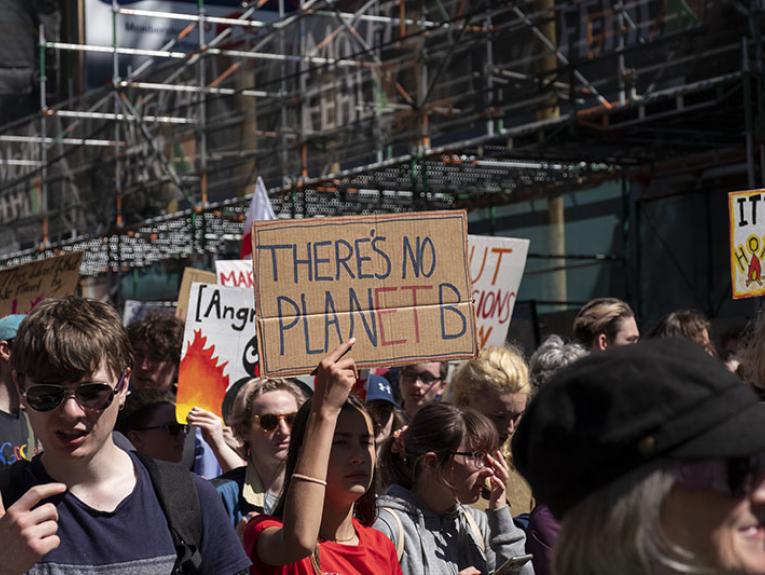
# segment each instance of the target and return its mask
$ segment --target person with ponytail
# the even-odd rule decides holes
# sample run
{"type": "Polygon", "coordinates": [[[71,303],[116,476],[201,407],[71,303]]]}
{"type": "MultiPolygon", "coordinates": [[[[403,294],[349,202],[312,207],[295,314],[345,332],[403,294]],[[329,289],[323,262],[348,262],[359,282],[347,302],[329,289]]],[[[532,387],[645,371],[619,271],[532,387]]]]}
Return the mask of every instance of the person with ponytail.
{"type": "MultiPolygon", "coordinates": [[[[409,427],[400,429],[385,445],[381,457],[381,470],[384,482],[390,485],[386,494],[378,498],[378,517],[374,525],[391,539],[395,545],[404,575],[474,575],[491,573],[508,559],[525,554],[525,535],[513,522],[505,496],[508,467],[497,447],[498,437],[494,424],[479,412],[442,403],[434,403],[425,406],[415,414],[409,427]],[[483,488],[490,489],[489,507],[486,512],[470,507],[479,497],[483,488]]],[[[533,575],[533,567],[528,562],[520,570],[523,575],[533,575]]]]}
{"type": "Polygon", "coordinates": [[[375,517],[374,471],[376,455],[372,420],[359,399],[349,393],[358,379],[354,359],[346,355],[356,340],[352,338],[342,344],[321,361],[317,370],[314,395],[299,410],[292,427],[282,494],[272,516],[260,515],[250,521],[244,529],[244,547],[252,562],[251,573],[261,575],[320,575],[326,573],[342,573],[348,575],[401,574],[394,546],[388,538],[371,527],[375,517]]]}

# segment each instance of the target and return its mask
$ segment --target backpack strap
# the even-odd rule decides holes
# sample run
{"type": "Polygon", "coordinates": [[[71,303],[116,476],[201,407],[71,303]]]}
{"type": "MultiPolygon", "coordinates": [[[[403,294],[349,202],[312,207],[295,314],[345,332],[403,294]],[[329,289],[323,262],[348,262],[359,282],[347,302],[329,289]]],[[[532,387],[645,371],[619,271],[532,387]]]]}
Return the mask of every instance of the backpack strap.
{"type": "Polygon", "coordinates": [[[395,538],[396,540],[395,544],[398,562],[400,563],[404,553],[404,544],[405,536],[402,522],[397,512],[392,508],[384,506],[380,508],[388,512],[392,516],[394,521],[396,534],[395,538]]]}
{"type": "Polygon", "coordinates": [[[139,452],[134,452],[148,471],[158,499],[168,522],[178,558],[173,569],[173,574],[197,574],[201,565],[202,512],[198,494],[191,473],[179,465],[156,460],[139,452]]]}
{"type": "Polygon", "coordinates": [[[27,414],[25,411],[21,410],[20,413],[20,417],[22,420],[26,429],[27,451],[27,457],[29,461],[36,455],[37,451],[37,443],[35,435],[27,414]]]}
{"type": "Polygon", "coordinates": [[[25,493],[24,484],[24,473],[30,462],[19,458],[14,464],[0,468],[0,492],[4,506],[6,510],[18,500],[25,493]]]}
{"type": "Polygon", "coordinates": [[[467,509],[463,508],[463,513],[469,526],[472,533],[475,541],[481,551],[485,555],[486,550],[484,538],[478,525],[473,517],[467,509]]]}

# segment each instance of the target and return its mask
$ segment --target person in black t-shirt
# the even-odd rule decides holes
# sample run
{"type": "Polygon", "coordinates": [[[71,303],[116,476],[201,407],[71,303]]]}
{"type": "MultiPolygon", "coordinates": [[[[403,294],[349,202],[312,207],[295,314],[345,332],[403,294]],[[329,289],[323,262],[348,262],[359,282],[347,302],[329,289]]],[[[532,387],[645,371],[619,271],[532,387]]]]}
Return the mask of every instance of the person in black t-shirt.
{"type": "Polygon", "coordinates": [[[16,387],[11,378],[11,354],[18,327],[25,316],[21,314],[13,314],[0,318],[0,467],[12,464],[21,459],[30,460],[36,451],[36,443],[26,415],[19,408],[19,397],[16,387]]]}

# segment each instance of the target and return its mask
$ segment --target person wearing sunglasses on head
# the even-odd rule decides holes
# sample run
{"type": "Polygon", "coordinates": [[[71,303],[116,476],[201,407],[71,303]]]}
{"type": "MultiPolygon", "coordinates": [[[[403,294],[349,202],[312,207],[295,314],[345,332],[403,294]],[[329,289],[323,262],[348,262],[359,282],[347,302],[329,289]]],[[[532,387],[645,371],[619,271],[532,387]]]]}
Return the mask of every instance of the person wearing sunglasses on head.
{"type": "Polygon", "coordinates": [[[232,529],[228,528],[226,514],[212,485],[173,464],[141,459],[134,453],[115,446],[112,433],[120,407],[126,402],[133,358],[127,335],[114,308],[104,303],[74,296],[43,301],[21,322],[14,344],[13,377],[43,451],[30,462],[17,462],[0,481],[3,499],[0,503],[0,572],[7,574],[127,572],[151,575],[175,573],[182,561],[176,532],[172,532],[150,466],[173,471],[173,476],[187,482],[198,498],[201,532],[197,548],[197,574],[237,575],[250,565],[232,529]]]}
{"type": "Polygon", "coordinates": [[[126,401],[124,409],[120,411],[115,428],[128,438],[136,450],[156,459],[177,463],[182,460],[185,440],[188,429],[186,425],[178,423],[175,416],[175,396],[168,390],[146,388],[131,392],[126,401]]]}
{"type": "Polygon", "coordinates": [[[282,379],[257,378],[247,382],[239,393],[245,395],[240,413],[233,413],[231,424],[234,434],[242,445],[247,464],[232,470],[213,480],[228,513],[231,523],[241,532],[246,521],[255,514],[270,513],[274,510],[284,482],[284,465],[287,455],[293,423],[297,412],[306,399],[300,388],[292,382],[282,379]]]}
{"type": "Polygon", "coordinates": [[[561,529],[553,550],[552,572],[561,575],[677,575],[685,573],[765,574],[765,407],[751,390],[701,347],[687,339],[670,337],[589,355],[561,369],[537,392],[512,439],[513,461],[532,486],[537,500],[547,505],[555,517],[561,520],[561,529]]]}

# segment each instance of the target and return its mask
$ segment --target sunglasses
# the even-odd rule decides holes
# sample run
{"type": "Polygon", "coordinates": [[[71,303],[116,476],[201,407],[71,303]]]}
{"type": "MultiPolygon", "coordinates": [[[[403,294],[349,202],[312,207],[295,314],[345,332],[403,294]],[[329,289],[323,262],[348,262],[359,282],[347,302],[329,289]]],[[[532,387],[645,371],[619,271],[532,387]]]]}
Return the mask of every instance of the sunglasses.
{"type": "Polygon", "coordinates": [[[70,391],[61,385],[45,384],[31,385],[24,391],[23,395],[29,407],[37,412],[48,412],[57,408],[69,397],[73,397],[81,408],[94,411],[101,411],[110,406],[116,393],[121,392],[126,374],[122,371],[115,387],[104,383],[90,382],[80,383],[74,390],[70,391]]]}
{"type": "Polygon", "coordinates": [[[136,428],[137,431],[144,431],[157,429],[161,429],[171,436],[176,437],[180,435],[186,435],[188,431],[188,425],[182,424],[175,422],[167,422],[159,425],[149,426],[141,428],[136,428]]]}
{"type": "Polygon", "coordinates": [[[431,386],[442,381],[442,377],[437,377],[427,372],[420,373],[403,371],[400,378],[406,383],[413,384],[418,380],[426,386],[431,386]]]}
{"type": "Polygon", "coordinates": [[[267,414],[255,415],[253,419],[255,423],[259,425],[261,429],[267,432],[274,431],[283,420],[291,430],[296,417],[296,412],[292,413],[284,414],[267,414]]]}
{"type": "Polygon", "coordinates": [[[737,497],[742,497],[752,492],[758,483],[765,479],[765,454],[758,454],[753,456],[714,460],[707,460],[695,462],[686,462],[681,465],[677,481],[679,485],[686,487],[710,489],[728,496],[737,497]]]}

